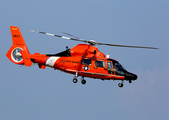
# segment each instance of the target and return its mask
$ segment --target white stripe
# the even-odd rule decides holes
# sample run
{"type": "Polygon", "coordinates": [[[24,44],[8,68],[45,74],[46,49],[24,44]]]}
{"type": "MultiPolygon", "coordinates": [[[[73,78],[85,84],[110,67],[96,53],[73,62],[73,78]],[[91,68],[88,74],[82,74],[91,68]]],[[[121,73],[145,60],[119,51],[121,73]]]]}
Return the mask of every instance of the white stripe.
{"type": "Polygon", "coordinates": [[[36,32],[34,30],[30,30],[32,32],[36,32]]]}
{"type": "Polygon", "coordinates": [[[62,36],[61,38],[68,39],[69,39],[71,38],[62,36]]]}
{"type": "Polygon", "coordinates": [[[61,58],[59,57],[52,57],[48,58],[48,60],[46,62],[46,66],[53,67],[55,62],[57,61],[57,59],[61,58]]]}
{"type": "Polygon", "coordinates": [[[46,33],[48,35],[54,36],[54,34],[46,33]]]}

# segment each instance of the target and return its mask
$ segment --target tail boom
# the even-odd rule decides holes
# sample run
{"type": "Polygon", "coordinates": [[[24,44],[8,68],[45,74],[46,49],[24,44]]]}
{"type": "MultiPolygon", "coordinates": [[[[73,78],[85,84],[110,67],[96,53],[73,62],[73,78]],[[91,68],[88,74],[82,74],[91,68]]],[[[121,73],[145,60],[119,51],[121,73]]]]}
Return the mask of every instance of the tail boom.
{"type": "Polygon", "coordinates": [[[55,68],[55,62],[61,57],[55,57],[49,56],[45,54],[36,53],[34,54],[30,54],[27,47],[25,42],[20,31],[18,27],[14,26],[10,26],[11,32],[11,33],[13,44],[9,50],[8,51],[6,55],[10,61],[11,61],[16,64],[23,65],[30,67],[32,65],[32,61],[34,63],[38,63],[39,68],[44,69],[45,69],[46,66],[53,68],[55,68]]]}

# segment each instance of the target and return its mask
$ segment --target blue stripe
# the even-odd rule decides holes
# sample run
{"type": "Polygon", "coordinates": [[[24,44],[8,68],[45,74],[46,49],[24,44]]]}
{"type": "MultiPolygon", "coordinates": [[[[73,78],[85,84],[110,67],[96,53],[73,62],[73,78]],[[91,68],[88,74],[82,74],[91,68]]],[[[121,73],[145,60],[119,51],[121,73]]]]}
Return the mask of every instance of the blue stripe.
{"type": "Polygon", "coordinates": [[[45,64],[46,65],[47,60],[51,57],[48,57],[45,61],[44,65],[45,64]]]}

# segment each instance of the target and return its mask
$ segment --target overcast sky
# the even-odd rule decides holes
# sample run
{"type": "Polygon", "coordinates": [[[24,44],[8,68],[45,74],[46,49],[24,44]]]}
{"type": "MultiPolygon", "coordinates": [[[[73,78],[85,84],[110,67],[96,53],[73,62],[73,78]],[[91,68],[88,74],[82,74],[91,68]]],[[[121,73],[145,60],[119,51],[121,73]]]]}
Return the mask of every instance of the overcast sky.
{"type": "Polygon", "coordinates": [[[146,120],[150,119],[155,120],[169,120],[169,86],[169,27],[169,0],[85,0],[81,1],[77,0],[35,0],[24,1],[22,0],[2,0],[0,3],[0,34],[1,42],[0,47],[1,65],[0,69],[1,73],[0,86],[0,120],[64,120],[113,120],[146,120]],[[89,78],[85,78],[87,82],[84,86],[80,81],[81,77],[78,77],[78,83],[74,84],[72,81],[74,76],[47,67],[45,70],[39,69],[37,65],[30,67],[19,67],[8,60],[6,54],[12,44],[10,29],[10,25],[19,27],[30,53],[40,53],[44,54],[48,53],[57,53],[65,50],[67,45],[71,48],[80,43],[50,36],[30,32],[29,30],[34,30],[47,32],[62,35],[61,31],[69,33],[86,40],[94,40],[98,42],[117,44],[136,45],[158,47],[160,50],[154,50],[112,47],[108,46],[97,46],[100,51],[119,61],[127,70],[138,75],[138,79],[131,84],[125,81],[123,89],[118,87],[119,81],[103,81],[89,78]]]}

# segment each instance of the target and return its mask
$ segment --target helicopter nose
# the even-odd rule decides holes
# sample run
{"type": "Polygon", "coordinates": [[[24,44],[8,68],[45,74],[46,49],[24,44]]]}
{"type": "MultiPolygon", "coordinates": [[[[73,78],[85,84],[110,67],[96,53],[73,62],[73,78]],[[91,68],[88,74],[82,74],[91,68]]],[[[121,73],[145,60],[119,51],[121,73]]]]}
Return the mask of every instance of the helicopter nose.
{"type": "Polygon", "coordinates": [[[125,79],[130,80],[136,80],[138,78],[136,74],[131,73],[127,72],[126,74],[125,72],[125,79]]]}
{"type": "Polygon", "coordinates": [[[138,78],[136,74],[133,74],[133,80],[136,80],[138,78]]]}

